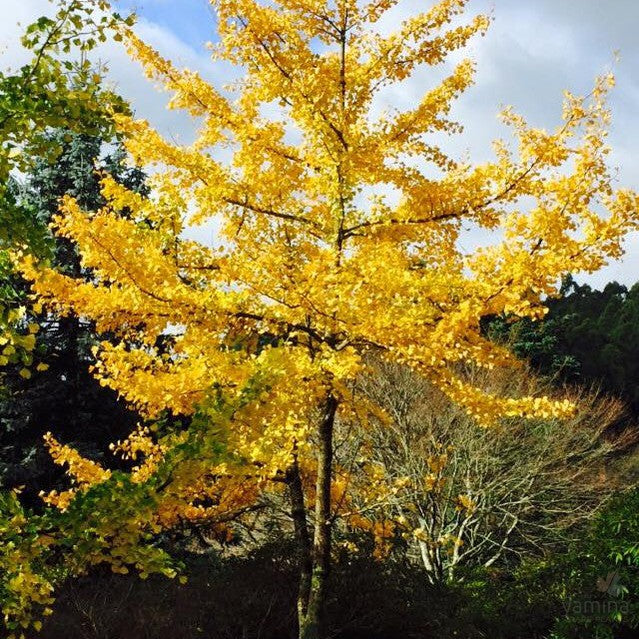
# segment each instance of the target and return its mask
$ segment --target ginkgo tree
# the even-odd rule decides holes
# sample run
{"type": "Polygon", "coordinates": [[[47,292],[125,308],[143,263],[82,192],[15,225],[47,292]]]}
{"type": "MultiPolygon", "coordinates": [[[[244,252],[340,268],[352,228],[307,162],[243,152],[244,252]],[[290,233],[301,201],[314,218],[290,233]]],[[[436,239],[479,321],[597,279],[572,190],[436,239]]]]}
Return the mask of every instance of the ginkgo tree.
{"type": "MultiPolygon", "coordinates": [[[[183,472],[182,491],[165,506],[164,519],[208,517],[226,490],[248,487],[236,502],[248,504],[272,482],[287,486],[299,553],[298,636],[309,639],[327,636],[324,612],[331,555],[331,531],[342,496],[335,486],[334,426],[342,415],[364,419],[377,408],[356,393],[353,381],[364,373],[369,353],[408,366],[423,375],[485,426],[511,416],[562,417],[571,413],[571,404],[542,397],[497,397],[464,379],[464,366],[492,367],[512,361],[505,350],[482,337],[481,319],[499,314],[538,318],[565,273],[592,272],[622,253],[622,237],[637,225],[638,195],[615,187],[606,160],[607,96],[613,77],[600,77],[587,97],[567,93],[556,130],[535,129],[510,108],[502,114],[515,142],[495,142],[495,159],[478,166],[454,157],[432,141],[462,129],[450,116],[454,101],[473,83],[474,64],[466,59],[407,111],[377,109],[380,89],[405,80],[421,65],[437,66],[489,26],[487,16],[464,17],[465,0],[445,0],[403,21],[392,35],[384,35],[377,24],[400,0],[276,0],[213,0],[219,38],[212,56],[238,66],[241,79],[229,86],[214,87],[194,71],[177,68],[128,29],[122,31],[131,55],[172,94],[169,107],[188,111],[201,125],[191,146],[166,140],[146,121],[115,115],[134,162],[154,167],[151,198],[141,198],[104,175],[103,192],[109,204],[97,214],[87,215],[71,197],[63,201],[56,232],[76,242],[90,280],[79,281],[23,255],[22,268],[42,302],[54,311],[88,317],[113,338],[100,346],[95,374],[152,420],[165,411],[188,416],[213,399],[227,408],[223,425],[217,417],[207,436],[222,439],[227,454],[207,468],[198,455],[183,472]],[[213,221],[220,225],[219,243],[213,247],[184,238],[186,228],[213,221]],[[460,241],[468,228],[494,231],[494,242],[465,252],[460,241]]],[[[137,481],[150,477],[182,435],[139,431],[124,446],[143,456],[137,481]]],[[[108,481],[108,473],[91,466],[87,478],[74,454],[50,440],[59,461],[74,460],[75,493],[48,497],[64,510],[88,486],[108,481]]]]}

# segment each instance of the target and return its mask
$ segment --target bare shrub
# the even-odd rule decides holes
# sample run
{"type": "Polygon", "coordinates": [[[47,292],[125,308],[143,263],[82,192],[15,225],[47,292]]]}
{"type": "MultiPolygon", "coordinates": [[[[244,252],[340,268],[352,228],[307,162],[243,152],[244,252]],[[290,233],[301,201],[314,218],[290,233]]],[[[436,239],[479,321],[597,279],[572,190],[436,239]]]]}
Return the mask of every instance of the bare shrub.
{"type": "Polygon", "coordinates": [[[401,523],[411,557],[422,563],[433,583],[453,579],[458,566],[490,566],[497,563],[505,564],[524,553],[543,553],[579,534],[580,524],[591,517],[617,487],[621,479],[614,469],[615,455],[634,441],[628,431],[612,436],[609,431],[623,416],[623,404],[594,390],[573,389],[554,392],[525,367],[514,370],[466,370],[473,383],[492,391],[515,396],[546,393],[570,399],[578,406],[574,417],[565,421],[513,418],[496,427],[482,428],[425,380],[402,366],[377,361],[373,374],[360,381],[367,395],[383,406],[391,420],[373,420],[361,437],[369,441],[371,459],[382,468],[387,482],[399,482],[403,489],[389,492],[385,513],[401,523]]]}

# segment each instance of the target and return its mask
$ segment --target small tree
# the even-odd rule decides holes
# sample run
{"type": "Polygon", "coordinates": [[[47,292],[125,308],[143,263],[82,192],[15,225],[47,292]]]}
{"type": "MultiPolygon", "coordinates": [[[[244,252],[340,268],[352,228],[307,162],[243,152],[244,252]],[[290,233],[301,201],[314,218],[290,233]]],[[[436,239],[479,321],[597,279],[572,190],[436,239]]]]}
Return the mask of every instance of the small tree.
{"type": "Polygon", "coordinates": [[[586,99],[567,94],[560,126],[552,132],[532,128],[510,109],[502,115],[519,142],[516,150],[497,142],[496,160],[475,167],[451,157],[427,138],[432,133],[456,133],[460,126],[448,118],[454,99],[472,83],[473,63],[464,60],[410,110],[374,116],[375,98],[381,87],[407,79],[419,65],[436,65],[489,25],[484,15],[452,27],[465,6],[463,0],[444,0],[403,22],[392,36],[379,35],[375,25],[398,1],[290,0],[261,4],[255,0],[214,0],[220,37],[213,54],[244,70],[242,81],[218,91],[192,71],[178,69],[130,32],[125,33],[130,53],[173,94],[171,107],[185,109],[202,123],[198,138],[190,147],[167,142],[144,121],[117,117],[134,160],[161,167],[152,180],[154,194],[148,202],[106,178],[102,189],[110,204],[96,215],[87,215],[68,197],[56,222],[60,234],[76,242],[84,263],[97,279],[84,282],[23,259],[23,271],[34,280],[34,289],[53,310],[93,318],[99,330],[117,335],[102,346],[96,375],[151,418],[164,410],[189,416],[206,397],[227,408],[225,428],[215,419],[215,433],[242,464],[239,472],[226,462],[206,471],[196,464],[199,485],[226,477],[258,486],[275,479],[288,485],[299,550],[299,635],[305,639],[327,636],[323,612],[331,557],[333,438],[336,415],[371,410],[351,383],[365,368],[363,356],[372,350],[421,373],[484,425],[505,416],[565,416],[573,412],[570,403],[541,397],[500,397],[467,383],[454,371],[461,361],[488,368],[509,360],[508,352],[481,337],[480,319],[504,312],[519,316],[541,317],[544,299],[568,270],[591,272],[621,254],[620,239],[636,225],[637,195],[614,187],[606,162],[605,128],[610,117],[604,100],[613,78],[600,78],[586,99]],[[465,253],[458,241],[467,225],[502,232],[491,246],[465,253]],[[185,227],[218,219],[222,244],[215,248],[183,238],[185,227]],[[127,221],[112,212],[126,206],[133,212],[127,221]]]}
{"type": "MultiPolygon", "coordinates": [[[[564,548],[580,535],[597,510],[624,484],[624,473],[614,464],[614,457],[635,443],[636,435],[629,429],[617,436],[612,432],[625,413],[620,401],[586,390],[551,392],[556,397],[568,397],[577,407],[576,414],[565,420],[525,420],[512,417],[500,427],[482,428],[434,387],[405,367],[379,362],[373,374],[362,380],[362,390],[390,416],[391,422],[379,422],[360,436],[369,445],[371,461],[380,465],[388,483],[402,486],[387,497],[387,512],[402,524],[398,527],[407,539],[409,556],[423,564],[432,583],[454,580],[461,567],[515,566],[519,558],[564,548]]],[[[499,392],[519,395],[548,390],[545,383],[523,367],[519,370],[499,369],[466,371],[467,378],[499,392]]]]}

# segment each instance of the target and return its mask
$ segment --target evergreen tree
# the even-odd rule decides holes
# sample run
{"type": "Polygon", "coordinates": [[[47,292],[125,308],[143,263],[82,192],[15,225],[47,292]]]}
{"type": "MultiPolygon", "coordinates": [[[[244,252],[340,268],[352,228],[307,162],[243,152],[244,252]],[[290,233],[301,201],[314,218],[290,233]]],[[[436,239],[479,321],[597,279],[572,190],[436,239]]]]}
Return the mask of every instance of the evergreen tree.
{"type": "MultiPolygon", "coordinates": [[[[9,366],[3,378],[4,387],[0,403],[0,486],[25,485],[29,496],[34,498],[40,490],[50,488],[59,476],[44,449],[41,435],[49,429],[91,457],[99,457],[105,452],[109,443],[130,432],[136,416],[117,401],[115,393],[99,384],[89,372],[92,360],[91,348],[96,343],[92,325],[83,319],[39,314],[29,310],[23,322],[40,324],[36,352],[41,365],[28,376],[21,374],[21,363],[9,366]]],[[[48,144],[59,147],[57,162],[52,163],[44,156],[33,157],[30,173],[23,185],[13,184],[16,203],[31,220],[38,244],[29,247],[66,273],[75,277],[86,275],[74,248],[68,240],[51,236],[47,226],[58,209],[59,197],[72,192],[88,210],[95,211],[104,205],[95,164],[112,175],[117,181],[137,192],[145,193],[144,175],[139,169],[122,166],[123,151],[119,144],[111,144],[106,156],[102,151],[106,144],[98,137],[74,133],[68,130],[55,130],[47,135],[48,144]]],[[[8,269],[3,274],[3,287],[24,301],[27,290],[25,284],[8,269]]]]}

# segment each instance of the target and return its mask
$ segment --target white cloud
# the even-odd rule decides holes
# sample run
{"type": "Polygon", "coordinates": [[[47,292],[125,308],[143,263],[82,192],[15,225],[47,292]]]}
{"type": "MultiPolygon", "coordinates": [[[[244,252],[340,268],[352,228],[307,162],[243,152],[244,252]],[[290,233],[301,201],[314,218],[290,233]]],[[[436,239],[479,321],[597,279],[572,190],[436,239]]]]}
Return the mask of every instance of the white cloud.
{"type": "Polygon", "coordinates": [[[0,22],[0,69],[5,70],[9,68],[15,69],[29,60],[29,54],[21,47],[20,38],[25,27],[39,16],[50,12],[51,6],[47,0],[0,0],[0,2],[8,5],[2,7],[3,18],[0,22]]]}

